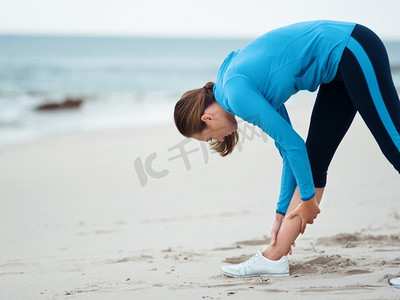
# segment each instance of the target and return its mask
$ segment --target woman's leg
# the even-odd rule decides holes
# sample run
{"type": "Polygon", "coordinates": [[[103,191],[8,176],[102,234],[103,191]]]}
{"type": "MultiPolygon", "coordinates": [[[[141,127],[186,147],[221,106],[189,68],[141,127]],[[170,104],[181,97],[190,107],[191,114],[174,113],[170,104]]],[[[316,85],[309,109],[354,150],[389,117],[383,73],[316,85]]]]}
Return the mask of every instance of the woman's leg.
{"type": "Polygon", "coordinates": [[[321,188],[326,186],[328,168],[335,153],[339,145],[349,128],[356,114],[356,109],[349,96],[342,80],[339,70],[337,75],[333,81],[327,84],[322,84],[319,90],[315,105],[314,105],[307,137],[306,144],[308,154],[313,175],[313,178],[315,187],[321,188]]]}
{"type": "MultiPolygon", "coordinates": [[[[282,256],[287,255],[290,250],[292,245],[300,233],[301,220],[299,216],[297,216],[292,219],[284,218],[280,229],[277,235],[277,240],[274,246],[269,245],[267,249],[262,254],[267,258],[273,260],[279,260],[282,256]]],[[[301,202],[301,200],[298,188],[296,187],[295,191],[287,211],[288,214],[295,209],[301,202]]],[[[321,201],[324,189],[325,188],[316,188],[315,191],[318,205],[321,201]]]]}
{"type": "Polygon", "coordinates": [[[379,145],[380,149],[396,170],[400,173],[400,103],[398,95],[392,79],[389,62],[385,47],[379,38],[371,31],[367,28],[357,24],[342,57],[340,68],[345,86],[355,106],[379,145]]]}

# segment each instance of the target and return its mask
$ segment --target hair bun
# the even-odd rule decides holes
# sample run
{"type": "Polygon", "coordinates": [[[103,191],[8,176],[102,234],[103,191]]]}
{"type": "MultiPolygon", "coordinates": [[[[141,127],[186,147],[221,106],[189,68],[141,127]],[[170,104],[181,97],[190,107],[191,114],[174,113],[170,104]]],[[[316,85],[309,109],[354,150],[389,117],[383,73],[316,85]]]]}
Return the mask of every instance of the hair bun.
{"type": "Polygon", "coordinates": [[[213,90],[213,86],[215,84],[213,82],[209,82],[205,84],[203,88],[207,90],[207,91],[212,90],[213,90]]]}

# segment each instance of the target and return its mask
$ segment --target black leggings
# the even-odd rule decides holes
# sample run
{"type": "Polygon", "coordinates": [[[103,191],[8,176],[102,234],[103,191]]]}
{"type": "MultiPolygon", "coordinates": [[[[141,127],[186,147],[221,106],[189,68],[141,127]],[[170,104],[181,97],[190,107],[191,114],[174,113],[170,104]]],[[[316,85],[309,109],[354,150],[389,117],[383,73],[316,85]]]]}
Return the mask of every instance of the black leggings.
{"type": "Polygon", "coordinates": [[[382,42],[377,35],[367,28],[357,24],[345,49],[339,65],[338,72],[334,80],[327,84],[322,84],[319,89],[317,98],[313,110],[306,144],[313,175],[315,187],[324,187],[326,183],[327,171],[332,158],[337,148],[352,122],[357,111],[358,111],[373,135],[384,155],[400,174],[400,101],[395,87],[393,83],[387,52],[382,42]]]}

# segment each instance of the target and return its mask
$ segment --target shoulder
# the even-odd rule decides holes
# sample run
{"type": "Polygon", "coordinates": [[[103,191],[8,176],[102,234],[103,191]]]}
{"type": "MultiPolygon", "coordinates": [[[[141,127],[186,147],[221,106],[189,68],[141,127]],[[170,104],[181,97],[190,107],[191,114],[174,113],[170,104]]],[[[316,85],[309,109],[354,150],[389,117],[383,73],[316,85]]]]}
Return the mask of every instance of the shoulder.
{"type": "Polygon", "coordinates": [[[240,104],[244,103],[243,99],[249,98],[251,94],[257,93],[257,91],[250,79],[246,75],[239,74],[229,78],[224,85],[224,93],[228,102],[231,106],[235,106],[240,103],[240,104]]]}
{"type": "Polygon", "coordinates": [[[224,88],[225,92],[231,96],[233,96],[238,92],[243,91],[241,90],[246,89],[253,88],[253,85],[250,79],[246,76],[242,74],[237,74],[235,75],[230,77],[225,81],[224,88]]]}

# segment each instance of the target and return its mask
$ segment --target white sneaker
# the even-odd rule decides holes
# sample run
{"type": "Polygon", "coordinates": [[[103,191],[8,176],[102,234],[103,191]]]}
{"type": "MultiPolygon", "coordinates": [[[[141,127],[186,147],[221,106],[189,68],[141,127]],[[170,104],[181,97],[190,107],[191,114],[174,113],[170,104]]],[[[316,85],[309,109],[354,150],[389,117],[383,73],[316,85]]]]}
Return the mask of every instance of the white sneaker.
{"type": "Polygon", "coordinates": [[[254,256],[243,262],[239,264],[233,265],[228,265],[222,266],[221,271],[226,275],[236,277],[266,276],[285,276],[289,275],[289,265],[288,261],[287,256],[283,256],[280,260],[274,261],[267,258],[263,256],[261,250],[259,250],[254,256]]]}
{"type": "Polygon", "coordinates": [[[391,285],[397,288],[400,288],[400,277],[396,277],[398,278],[393,278],[389,280],[390,285],[391,285]]]}

